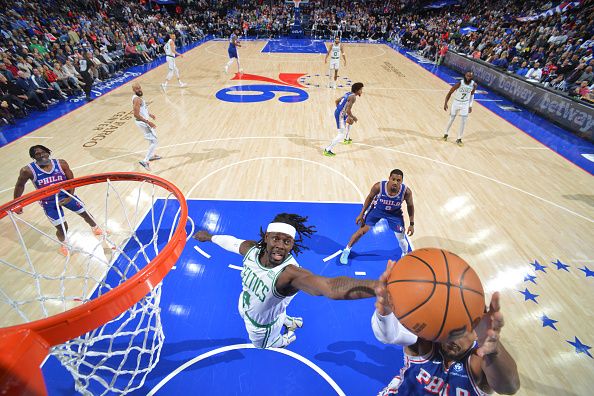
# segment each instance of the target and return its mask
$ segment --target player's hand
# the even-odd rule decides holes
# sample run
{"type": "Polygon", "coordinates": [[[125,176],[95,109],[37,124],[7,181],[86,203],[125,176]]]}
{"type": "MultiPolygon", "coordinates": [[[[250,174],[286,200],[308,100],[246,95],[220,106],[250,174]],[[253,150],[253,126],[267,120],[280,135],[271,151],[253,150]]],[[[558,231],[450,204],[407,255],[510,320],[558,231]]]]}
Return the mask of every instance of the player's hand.
{"type": "Polygon", "coordinates": [[[446,102],[444,105],[444,111],[447,111],[448,109],[448,105],[446,102]]]}
{"type": "Polygon", "coordinates": [[[352,116],[352,120],[355,122],[359,121],[358,120],[358,118],[354,116],[352,116]]]}
{"type": "Polygon", "coordinates": [[[467,112],[472,113],[472,107],[469,107],[469,111],[467,112]]]}
{"type": "Polygon", "coordinates": [[[63,206],[71,202],[72,198],[71,197],[67,197],[58,201],[58,205],[61,206],[63,206]]]}
{"type": "Polygon", "coordinates": [[[151,121],[148,121],[148,123],[149,127],[154,128],[156,128],[156,124],[151,121]]]}
{"type": "Polygon", "coordinates": [[[386,269],[380,277],[376,287],[375,288],[376,298],[375,307],[380,315],[385,316],[393,312],[393,308],[391,300],[387,290],[387,283],[388,279],[393,267],[396,262],[395,261],[389,260],[387,264],[386,269]]]}
{"type": "Polygon", "coordinates": [[[207,232],[207,231],[202,230],[200,231],[199,231],[193,235],[193,238],[201,242],[211,241],[212,235],[207,232]]]}
{"type": "Polygon", "coordinates": [[[414,233],[414,225],[409,225],[407,232],[408,237],[409,236],[412,236],[414,233]]]}
{"type": "Polygon", "coordinates": [[[483,316],[475,330],[477,334],[478,338],[479,347],[476,352],[478,356],[482,357],[497,352],[500,336],[500,332],[504,324],[503,316],[500,310],[499,292],[495,292],[492,297],[488,311],[483,316]]]}
{"type": "Polygon", "coordinates": [[[356,221],[355,219],[357,225],[363,226],[364,224],[363,214],[359,214],[361,215],[357,216],[356,221]]]}
{"type": "Polygon", "coordinates": [[[152,119],[155,120],[156,120],[156,116],[153,114],[149,114],[152,119]]]}

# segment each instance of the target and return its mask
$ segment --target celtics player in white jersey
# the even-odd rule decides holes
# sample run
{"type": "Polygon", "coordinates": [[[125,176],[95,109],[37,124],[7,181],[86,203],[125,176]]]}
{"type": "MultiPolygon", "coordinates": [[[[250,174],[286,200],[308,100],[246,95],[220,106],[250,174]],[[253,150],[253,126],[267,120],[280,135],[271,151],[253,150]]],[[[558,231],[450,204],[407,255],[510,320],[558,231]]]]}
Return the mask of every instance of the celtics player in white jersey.
{"type": "Polygon", "coordinates": [[[163,48],[165,53],[166,59],[168,66],[168,73],[165,82],[161,84],[163,91],[165,91],[169,82],[175,73],[180,87],[185,87],[188,85],[180,79],[179,70],[176,65],[175,57],[178,56],[183,57],[183,54],[177,52],[175,42],[176,37],[174,33],[170,33],[170,39],[166,43],[163,48]]]}
{"type": "Polygon", "coordinates": [[[340,37],[336,36],[333,44],[329,46],[325,59],[326,64],[330,55],[330,68],[328,88],[336,88],[336,83],[338,76],[338,71],[340,67],[340,60],[341,54],[344,61],[345,68],[346,66],[346,59],[343,46],[340,41],[340,37]],[[334,73],[331,72],[334,71],[334,73]]]}
{"type": "Polygon", "coordinates": [[[468,114],[472,112],[472,105],[477,85],[473,80],[473,72],[469,71],[465,73],[464,78],[453,86],[448,93],[445,99],[444,110],[448,111],[448,102],[453,93],[455,95],[450,112],[450,118],[443,136],[443,140],[447,141],[449,130],[453,123],[456,116],[459,111],[461,118],[461,122],[456,142],[459,147],[463,146],[462,139],[465,125],[467,120],[468,114]]]}
{"type": "Polygon", "coordinates": [[[356,279],[343,276],[334,278],[320,276],[300,267],[292,254],[298,254],[305,247],[301,244],[304,237],[309,237],[315,232],[313,227],[305,225],[307,218],[294,214],[281,213],[267,227],[265,232],[261,229],[261,238],[258,242],[251,240],[241,240],[229,235],[212,235],[205,231],[200,231],[193,236],[201,242],[210,241],[229,251],[243,256],[243,269],[241,274],[243,290],[239,297],[238,308],[251,341],[257,348],[285,347],[296,339],[295,330],[303,326],[302,318],[289,317],[286,313],[287,307],[299,290],[315,296],[325,296],[332,299],[343,300],[369,298],[375,296],[374,288],[378,285],[377,281],[356,279]],[[287,329],[282,335],[283,328],[287,329]]]}
{"type": "Polygon", "coordinates": [[[161,159],[161,157],[155,154],[155,152],[158,142],[156,131],[156,124],[152,121],[156,119],[155,115],[151,114],[148,109],[148,106],[142,97],[143,93],[140,83],[136,82],[131,86],[135,94],[132,96],[133,113],[137,127],[143,132],[145,139],[149,141],[149,148],[145,157],[144,160],[139,162],[145,169],[150,171],[149,161],[161,159]]]}

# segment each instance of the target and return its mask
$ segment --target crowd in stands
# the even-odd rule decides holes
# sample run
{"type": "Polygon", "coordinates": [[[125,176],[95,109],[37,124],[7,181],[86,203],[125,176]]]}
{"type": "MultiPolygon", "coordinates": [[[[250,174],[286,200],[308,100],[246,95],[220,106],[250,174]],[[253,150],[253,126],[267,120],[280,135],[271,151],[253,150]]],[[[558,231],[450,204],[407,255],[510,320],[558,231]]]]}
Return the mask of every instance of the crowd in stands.
{"type": "Polygon", "coordinates": [[[71,96],[77,96],[85,92],[88,99],[93,84],[110,78],[131,66],[146,63],[161,55],[163,45],[169,37],[169,33],[176,33],[178,47],[203,37],[203,33],[195,22],[196,14],[168,13],[148,9],[145,5],[118,0],[107,2],[64,0],[31,0],[10,2],[6,0],[0,0],[3,11],[0,16],[0,124],[14,123],[16,117],[25,117],[33,110],[46,110],[51,106],[71,96]]]}
{"type": "MultiPolygon", "coordinates": [[[[289,35],[294,19],[294,6],[280,1],[256,0],[200,0],[184,2],[172,9],[159,8],[155,3],[120,0],[97,1],[93,0],[0,0],[3,11],[0,16],[0,122],[9,123],[35,109],[42,110],[70,96],[90,92],[90,85],[113,76],[129,66],[150,62],[162,54],[162,48],[170,32],[176,34],[177,46],[183,46],[208,34],[226,38],[235,28],[245,36],[268,38],[289,35]],[[88,62],[90,78],[81,73],[82,59],[88,62]]],[[[553,3],[542,0],[531,0],[522,2],[467,0],[460,5],[433,10],[423,9],[428,1],[398,0],[313,0],[301,7],[302,25],[310,36],[328,39],[338,35],[345,39],[394,41],[439,62],[449,49],[489,63],[493,66],[576,97],[592,100],[594,93],[593,57],[594,39],[594,7],[590,1],[573,10],[528,22],[520,22],[515,18],[553,7],[553,3]],[[474,31],[467,34],[460,32],[464,27],[474,31]]]]}

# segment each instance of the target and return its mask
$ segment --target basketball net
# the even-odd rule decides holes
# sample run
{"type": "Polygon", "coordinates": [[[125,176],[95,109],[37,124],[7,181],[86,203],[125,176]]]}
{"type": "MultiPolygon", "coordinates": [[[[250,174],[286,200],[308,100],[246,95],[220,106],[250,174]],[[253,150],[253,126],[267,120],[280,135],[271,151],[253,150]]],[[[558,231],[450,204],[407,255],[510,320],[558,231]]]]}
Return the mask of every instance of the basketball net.
{"type": "Polygon", "coordinates": [[[300,6],[301,0],[293,0],[294,6],[295,8],[299,8],[300,6]]]}
{"type": "MultiPolygon", "coordinates": [[[[6,246],[0,248],[0,313],[2,327],[37,323],[51,320],[54,315],[69,314],[79,308],[93,307],[94,300],[106,301],[113,314],[100,318],[102,325],[84,334],[64,335],[64,330],[58,331],[37,326],[50,346],[49,353],[57,358],[74,378],[76,391],[85,395],[125,394],[143,386],[146,376],[158,363],[164,337],[160,314],[161,282],[149,286],[149,293],[131,301],[134,293],[127,293],[118,300],[107,298],[116,294],[115,290],[136,275],[135,280],[147,270],[155,269],[163,272],[162,277],[170,268],[158,268],[157,256],[169,243],[173,234],[179,235],[180,227],[183,234],[177,258],[185,241],[185,219],[180,219],[180,210],[188,210],[182,194],[173,186],[175,192],[153,182],[158,179],[169,185],[165,180],[148,175],[133,174],[136,179],[112,181],[107,175],[101,184],[77,185],[76,194],[69,193],[66,188],[59,189],[62,198],[66,196],[82,205],[102,231],[94,233],[84,220],[68,209],[58,216],[62,222],[66,216],[69,225],[65,241],[60,243],[42,210],[27,202],[22,216],[13,212],[22,206],[0,212],[0,234],[6,246]],[[68,341],[52,346],[50,339],[61,337],[68,341]],[[65,258],[57,252],[63,246],[69,251],[65,258]]],[[[58,205],[58,194],[48,196],[53,204],[58,205]]],[[[6,385],[0,382],[0,391],[6,385]]]]}

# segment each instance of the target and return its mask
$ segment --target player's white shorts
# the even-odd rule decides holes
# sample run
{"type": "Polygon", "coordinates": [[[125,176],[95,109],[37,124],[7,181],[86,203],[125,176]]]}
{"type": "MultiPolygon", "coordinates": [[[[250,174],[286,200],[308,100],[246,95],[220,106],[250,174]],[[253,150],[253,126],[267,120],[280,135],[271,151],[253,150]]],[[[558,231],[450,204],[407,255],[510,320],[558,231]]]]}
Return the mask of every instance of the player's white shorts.
{"type": "Polygon", "coordinates": [[[469,102],[462,102],[455,100],[453,100],[450,110],[450,114],[452,115],[456,115],[459,110],[461,116],[467,116],[469,112],[469,102]]]}
{"type": "Polygon", "coordinates": [[[175,57],[171,56],[166,56],[167,61],[169,70],[173,70],[176,68],[175,57]]]}
{"type": "Polygon", "coordinates": [[[155,128],[150,127],[149,125],[141,121],[135,121],[136,125],[140,128],[144,135],[144,138],[152,142],[157,140],[157,137],[155,128]]]}
{"type": "Polygon", "coordinates": [[[338,59],[331,59],[329,65],[330,70],[339,70],[340,66],[340,60],[338,59]]]}

